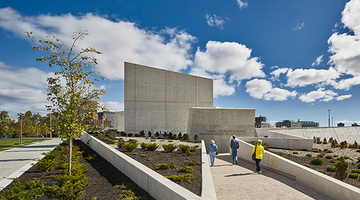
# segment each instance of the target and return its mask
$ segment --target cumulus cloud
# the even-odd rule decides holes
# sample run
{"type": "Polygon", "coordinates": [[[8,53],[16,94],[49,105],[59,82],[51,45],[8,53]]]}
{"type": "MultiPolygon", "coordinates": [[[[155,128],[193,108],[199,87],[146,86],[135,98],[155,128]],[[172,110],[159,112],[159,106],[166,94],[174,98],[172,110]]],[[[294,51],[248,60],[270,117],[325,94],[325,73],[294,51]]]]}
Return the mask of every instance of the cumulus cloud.
{"type": "Polygon", "coordinates": [[[271,72],[270,75],[272,75],[271,79],[274,81],[279,79],[280,75],[282,74],[286,74],[288,72],[289,68],[277,68],[277,69],[271,72]]]}
{"type": "Polygon", "coordinates": [[[225,22],[221,17],[214,15],[216,14],[212,15],[206,14],[205,19],[206,17],[207,23],[210,26],[215,26],[219,29],[223,29],[223,25],[225,22]]]}
{"type": "Polygon", "coordinates": [[[314,102],[317,100],[323,101],[327,102],[333,100],[338,94],[335,92],[331,90],[326,90],[323,88],[319,88],[318,90],[309,92],[310,93],[300,95],[299,98],[301,101],[307,103],[314,102]]]}
{"type": "Polygon", "coordinates": [[[242,80],[257,77],[266,77],[262,69],[264,65],[261,63],[257,57],[251,57],[251,52],[252,50],[241,44],[233,42],[225,42],[209,41],[206,45],[206,50],[202,52],[199,48],[195,54],[194,65],[190,72],[191,74],[203,76],[214,79],[214,96],[223,95],[229,95],[234,94],[235,88],[242,80]],[[224,80],[228,77],[228,80],[224,80]]]}
{"type": "Polygon", "coordinates": [[[355,76],[360,76],[360,68],[357,66],[360,66],[360,11],[360,2],[357,0],[351,0],[346,4],[344,9],[342,13],[342,17],[341,21],[345,27],[346,27],[354,33],[352,34],[334,32],[328,40],[329,46],[329,50],[328,50],[331,54],[329,63],[331,64],[341,73],[349,74],[355,76]]]}
{"type": "Polygon", "coordinates": [[[303,21],[302,23],[299,23],[296,25],[297,26],[292,29],[294,30],[298,30],[302,29],[305,25],[303,21]]]}
{"type": "Polygon", "coordinates": [[[10,8],[2,8],[0,11],[0,26],[6,30],[14,33],[27,40],[24,31],[32,31],[41,38],[49,33],[53,34],[62,39],[67,44],[71,43],[70,37],[74,31],[81,30],[88,30],[90,34],[77,44],[78,49],[91,46],[104,53],[97,56],[100,65],[94,67],[94,70],[100,71],[105,78],[113,80],[123,79],[123,65],[124,61],[133,62],[175,71],[185,69],[192,64],[192,56],[190,52],[192,44],[197,41],[196,37],[192,36],[184,31],[173,28],[167,28],[157,31],[151,31],[138,28],[137,24],[119,20],[115,22],[107,19],[106,17],[94,15],[90,13],[78,17],[70,14],[56,16],[46,15],[32,16],[28,17],[22,16],[16,11],[10,8]]]}
{"type": "Polygon", "coordinates": [[[244,8],[248,6],[248,2],[245,0],[246,1],[238,0],[237,1],[237,3],[240,9],[244,8]]]}
{"type": "Polygon", "coordinates": [[[340,74],[338,71],[332,68],[327,69],[329,70],[320,69],[322,70],[312,69],[297,69],[293,70],[289,69],[286,76],[287,76],[287,82],[286,86],[293,87],[297,87],[297,86],[301,87],[314,84],[318,84],[323,83],[330,84],[330,81],[339,78],[340,74]]]}
{"type": "Polygon", "coordinates": [[[273,88],[271,82],[263,79],[254,79],[252,80],[247,82],[246,85],[246,92],[247,92],[254,98],[258,99],[262,99],[270,101],[270,100],[279,101],[284,101],[290,98],[296,97],[297,93],[298,92],[294,91],[291,92],[287,90],[278,88],[273,88]]]}
{"type": "Polygon", "coordinates": [[[315,61],[315,62],[312,63],[312,66],[316,66],[320,64],[323,60],[323,55],[322,55],[318,57],[317,57],[315,61]]]}
{"type": "Polygon", "coordinates": [[[12,67],[2,62],[0,64],[1,68],[0,79],[0,107],[5,108],[9,113],[11,117],[16,117],[16,110],[30,110],[35,113],[40,112],[38,113],[44,114],[46,109],[45,108],[45,104],[49,104],[46,99],[47,97],[46,93],[47,81],[46,82],[47,77],[52,76],[52,73],[47,73],[38,69],[34,68],[20,68],[12,67]]]}
{"type": "Polygon", "coordinates": [[[112,101],[109,101],[101,103],[106,106],[106,108],[110,111],[123,111],[124,109],[124,103],[120,102],[112,101]]]}
{"type": "Polygon", "coordinates": [[[353,96],[350,94],[348,95],[344,95],[336,97],[336,100],[339,101],[350,98],[353,96]]]}

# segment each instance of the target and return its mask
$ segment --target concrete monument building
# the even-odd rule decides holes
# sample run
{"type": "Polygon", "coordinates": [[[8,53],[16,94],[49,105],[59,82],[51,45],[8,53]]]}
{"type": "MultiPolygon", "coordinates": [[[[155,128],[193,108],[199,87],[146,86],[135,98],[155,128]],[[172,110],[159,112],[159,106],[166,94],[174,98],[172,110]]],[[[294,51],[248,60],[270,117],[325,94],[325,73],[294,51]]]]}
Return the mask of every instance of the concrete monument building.
{"type": "Polygon", "coordinates": [[[174,72],[126,62],[124,66],[125,74],[124,80],[125,86],[124,94],[125,110],[125,132],[130,133],[137,133],[143,130],[146,132],[150,131],[154,133],[154,130],[170,131],[174,133],[185,132],[187,131],[189,112],[190,107],[213,107],[213,80],[211,79],[174,72]]]}

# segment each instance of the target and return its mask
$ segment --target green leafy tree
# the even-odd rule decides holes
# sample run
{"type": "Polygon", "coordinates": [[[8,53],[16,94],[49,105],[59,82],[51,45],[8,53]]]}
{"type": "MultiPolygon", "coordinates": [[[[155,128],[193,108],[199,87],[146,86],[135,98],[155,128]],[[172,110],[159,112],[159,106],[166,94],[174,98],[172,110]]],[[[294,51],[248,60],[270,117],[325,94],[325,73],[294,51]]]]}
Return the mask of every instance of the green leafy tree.
{"type": "MultiPolygon", "coordinates": [[[[92,87],[99,78],[102,79],[99,72],[91,71],[88,66],[98,65],[96,57],[89,57],[88,54],[102,54],[94,48],[90,47],[82,49],[75,53],[75,43],[82,39],[89,33],[86,31],[74,32],[71,38],[73,41],[70,47],[67,47],[65,43],[57,37],[49,34],[45,40],[38,39],[38,42],[42,45],[33,47],[34,50],[43,50],[48,51],[50,55],[35,59],[40,62],[47,62],[51,68],[58,66],[59,70],[54,72],[54,76],[47,78],[48,83],[47,94],[47,100],[53,104],[46,107],[52,111],[57,118],[61,136],[69,141],[69,163],[68,172],[71,176],[71,171],[72,139],[82,135],[83,131],[89,127],[91,123],[87,123],[92,116],[91,111],[95,111],[100,109],[104,110],[107,109],[98,103],[100,96],[107,92],[103,89],[96,89],[92,87]]],[[[26,32],[30,38],[36,39],[32,32],[26,32]]]]}
{"type": "Polygon", "coordinates": [[[8,121],[9,115],[7,111],[4,110],[0,112],[0,131],[2,135],[5,135],[5,146],[7,145],[6,142],[6,138],[7,132],[9,128],[9,124],[8,121]]]}

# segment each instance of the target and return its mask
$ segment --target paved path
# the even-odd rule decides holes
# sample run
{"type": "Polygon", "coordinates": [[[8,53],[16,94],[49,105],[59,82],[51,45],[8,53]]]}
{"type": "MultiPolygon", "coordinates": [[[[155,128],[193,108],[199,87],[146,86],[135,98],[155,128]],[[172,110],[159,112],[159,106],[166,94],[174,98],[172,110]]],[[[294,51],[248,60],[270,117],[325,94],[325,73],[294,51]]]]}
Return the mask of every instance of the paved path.
{"type": "Polygon", "coordinates": [[[0,191],[13,181],[13,179],[18,177],[32,166],[31,163],[35,163],[34,159],[40,159],[43,157],[42,153],[47,152],[51,150],[57,146],[61,142],[61,138],[53,138],[52,140],[48,140],[30,145],[22,147],[18,147],[12,148],[8,150],[0,152],[0,191]]]}
{"type": "Polygon", "coordinates": [[[232,160],[231,156],[228,152],[227,154],[220,154],[216,157],[215,164],[211,169],[212,176],[217,197],[218,200],[254,199],[267,199],[271,200],[278,199],[306,199],[329,200],[330,198],[324,195],[318,193],[304,185],[298,183],[294,180],[269,170],[262,168],[263,175],[255,173],[255,163],[250,163],[245,161],[239,160],[237,165],[232,165],[232,160]]]}

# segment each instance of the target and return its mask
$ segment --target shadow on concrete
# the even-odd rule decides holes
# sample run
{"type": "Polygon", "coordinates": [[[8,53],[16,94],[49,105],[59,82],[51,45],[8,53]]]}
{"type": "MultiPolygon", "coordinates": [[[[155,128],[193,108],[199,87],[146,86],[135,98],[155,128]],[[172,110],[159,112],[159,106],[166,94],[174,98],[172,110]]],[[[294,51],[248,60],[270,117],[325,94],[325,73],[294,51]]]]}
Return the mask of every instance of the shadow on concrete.
{"type": "Polygon", "coordinates": [[[9,159],[5,160],[0,160],[0,162],[4,162],[17,161],[25,161],[34,160],[32,159],[9,159]]]}
{"type": "MultiPolygon", "coordinates": [[[[261,163],[260,163],[262,174],[259,174],[255,173],[255,162],[251,162],[243,160],[239,159],[241,160],[238,160],[238,166],[242,167],[249,170],[253,171],[253,173],[236,174],[232,174],[226,175],[223,177],[241,176],[252,175],[261,176],[265,176],[280,182],[302,193],[307,195],[312,198],[317,199],[323,199],[329,200],[332,199],[323,194],[320,194],[308,187],[297,182],[296,181],[295,177],[291,177],[292,175],[283,174],[280,172],[275,171],[270,168],[261,166],[261,163]]],[[[227,154],[228,155],[220,155],[216,156],[216,159],[220,159],[232,165],[232,159],[231,155],[227,154]]]]}

